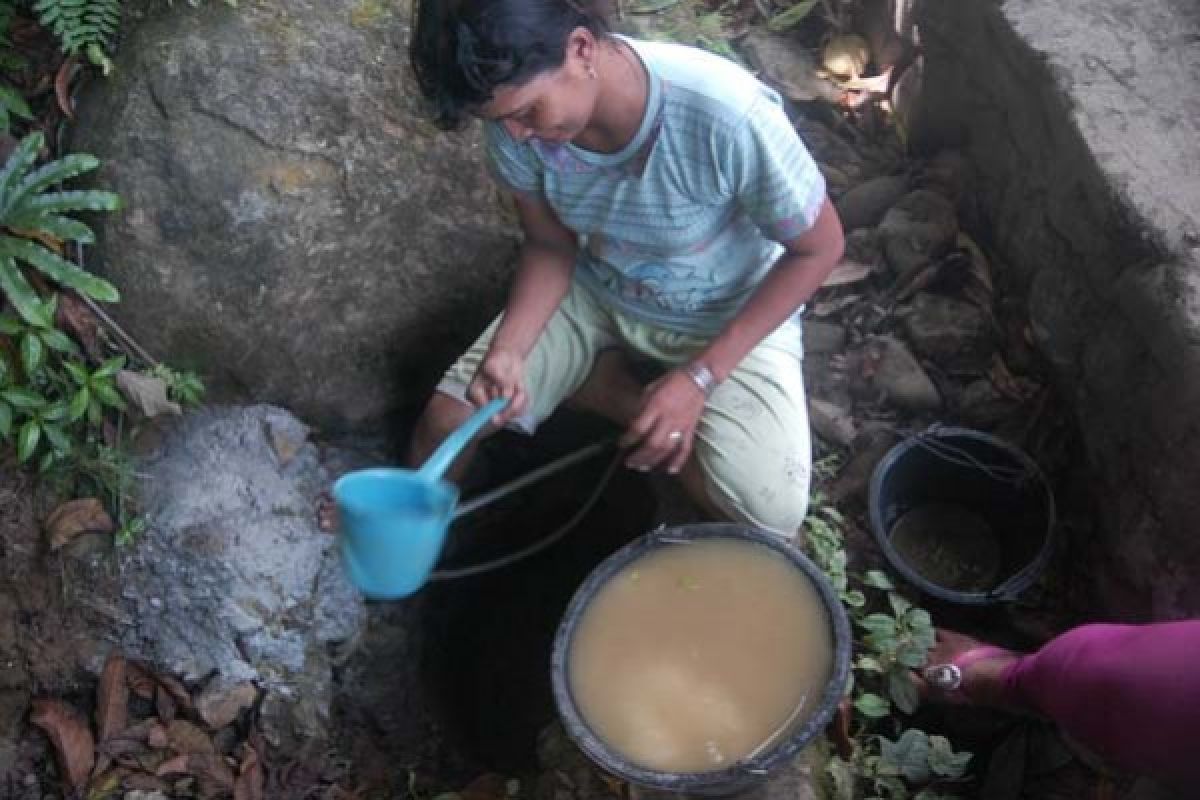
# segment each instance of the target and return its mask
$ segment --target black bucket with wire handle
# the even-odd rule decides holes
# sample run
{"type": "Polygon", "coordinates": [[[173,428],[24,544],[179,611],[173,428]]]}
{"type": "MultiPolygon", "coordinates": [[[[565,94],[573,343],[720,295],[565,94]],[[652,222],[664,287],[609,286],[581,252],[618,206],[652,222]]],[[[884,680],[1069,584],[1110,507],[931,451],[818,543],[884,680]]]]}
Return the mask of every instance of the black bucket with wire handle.
{"type": "Polygon", "coordinates": [[[992,435],[970,429],[934,426],[899,443],[879,462],[870,481],[868,505],[871,531],[891,566],[914,585],[935,598],[959,604],[983,605],[1012,601],[1035,582],[1050,561],[1055,543],[1055,503],[1048,483],[1035,462],[1018,448],[992,435]]]}

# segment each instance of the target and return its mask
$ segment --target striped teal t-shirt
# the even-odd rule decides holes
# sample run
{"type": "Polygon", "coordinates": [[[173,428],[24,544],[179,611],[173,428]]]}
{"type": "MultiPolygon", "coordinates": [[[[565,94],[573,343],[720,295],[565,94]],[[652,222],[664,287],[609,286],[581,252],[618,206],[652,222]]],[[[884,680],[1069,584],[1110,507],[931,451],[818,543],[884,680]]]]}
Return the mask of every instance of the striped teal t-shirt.
{"type": "Polygon", "coordinates": [[[737,312],[783,251],[780,243],[810,229],[826,197],[823,177],[785,114],[779,95],[733,62],[690,46],[627,40],[641,58],[650,77],[647,112],[634,138],[619,152],[608,155],[539,140],[515,141],[498,122],[484,123],[488,162],[495,177],[512,191],[538,194],[545,199],[564,225],[579,235],[581,246],[574,277],[623,312],[665,328],[703,335],[716,334],[737,312]]]}

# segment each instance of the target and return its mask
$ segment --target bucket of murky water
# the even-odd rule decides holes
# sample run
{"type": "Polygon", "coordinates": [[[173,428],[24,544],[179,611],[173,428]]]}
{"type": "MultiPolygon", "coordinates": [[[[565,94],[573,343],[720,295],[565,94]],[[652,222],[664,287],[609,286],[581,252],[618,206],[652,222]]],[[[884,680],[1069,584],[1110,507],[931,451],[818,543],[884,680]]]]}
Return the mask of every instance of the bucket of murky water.
{"type": "Polygon", "coordinates": [[[1052,557],[1055,538],[1055,505],[1051,489],[1037,464],[1017,447],[989,434],[968,429],[935,426],[896,445],[878,464],[870,482],[868,508],[872,533],[892,567],[918,588],[936,598],[960,604],[983,605],[1012,600],[1035,582],[1052,557]]]}
{"type": "Polygon", "coordinates": [[[849,674],[851,633],[843,607],[825,577],[795,546],[772,534],[739,525],[707,524],[661,529],[644,536],[612,555],[593,571],[572,599],[558,630],[551,659],[555,703],[569,735],[595,764],[624,780],[650,789],[711,795],[730,794],[752,786],[789,761],[826,727],[844,692],[849,674]]]}

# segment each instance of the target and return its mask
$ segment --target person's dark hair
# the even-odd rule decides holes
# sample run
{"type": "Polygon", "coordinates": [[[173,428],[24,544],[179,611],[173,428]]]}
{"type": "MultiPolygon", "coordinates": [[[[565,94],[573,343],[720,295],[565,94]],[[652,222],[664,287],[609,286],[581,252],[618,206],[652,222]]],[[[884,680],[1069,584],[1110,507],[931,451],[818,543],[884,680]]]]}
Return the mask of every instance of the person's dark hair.
{"type": "Polygon", "coordinates": [[[421,92],[430,105],[434,121],[445,130],[460,126],[466,113],[487,103],[501,85],[520,85],[542,72],[563,65],[569,33],[581,26],[600,36],[608,31],[602,14],[592,9],[586,0],[414,0],[414,22],[409,58],[421,92]]]}

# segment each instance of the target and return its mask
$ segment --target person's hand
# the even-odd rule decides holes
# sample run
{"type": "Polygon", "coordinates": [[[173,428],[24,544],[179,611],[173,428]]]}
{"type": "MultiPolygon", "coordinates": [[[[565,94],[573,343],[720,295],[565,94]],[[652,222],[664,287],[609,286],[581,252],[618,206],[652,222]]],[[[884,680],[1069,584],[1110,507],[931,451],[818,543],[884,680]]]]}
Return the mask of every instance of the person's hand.
{"type": "Polygon", "coordinates": [[[648,471],[664,465],[670,474],[677,474],[684,466],[692,451],[695,430],[705,406],[705,396],[688,375],[676,368],[645,388],[640,411],[621,440],[621,446],[632,449],[626,460],[626,466],[642,471],[648,471]]]}
{"type": "Polygon", "coordinates": [[[526,410],[528,399],[524,386],[524,358],[515,352],[504,348],[493,348],[487,353],[467,389],[467,398],[477,409],[498,398],[508,398],[509,405],[492,419],[493,424],[500,427],[526,410]]]}

